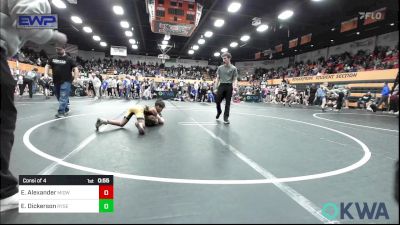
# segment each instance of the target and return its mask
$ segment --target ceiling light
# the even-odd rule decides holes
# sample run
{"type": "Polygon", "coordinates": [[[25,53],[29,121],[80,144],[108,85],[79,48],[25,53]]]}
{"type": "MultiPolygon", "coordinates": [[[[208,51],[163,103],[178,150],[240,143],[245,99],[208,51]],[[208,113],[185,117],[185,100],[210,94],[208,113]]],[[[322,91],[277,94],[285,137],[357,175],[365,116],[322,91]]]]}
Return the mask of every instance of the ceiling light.
{"type": "Polygon", "coordinates": [[[132,35],[134,34],[130,31],[125,31],[125,35],[128,37],[134,36],[132,35]]]}
{"type": "Polygon", "coordinates": [[[391,23],[390,26],[394,26],[395,24],[396,23],[391,23]]]}
{"type": "Polygon", "coordinates": [[[256,30],[259,32],[263,32],[267,30],[268,29],[268,25],[266,24],[262,24],[258,26],[256,30]]]}
{"type": "Polygon", "coordinates": [[[100,42],[100,45],[104,47],[108,45],[107,44],[106,42],[100,42]]]}
{"type": "Polygon", "coordinates": [[[245,42],[249,40],[250,38],[250,36],[248,35],[244,35],[239,39],[244,42],[245,42]]]}
{"type": "Polygon", "coordinates": [[[189,50],[188,53],[189,54],[191,55],[194,54],[194,50],[189,50]]]}
{"type": "Polygon", "coordinates": [[[332,28],[331,31],[335,31],[335,28],[332,28]]]}
{"type": "Polygon", "coordinates": [[[234,2],[230,4],[228,8],[228,12],[234,13],[238,11],[241,7],[241,3],[235,2],[234,2]]]}
{"type": "Polygon", "coordinates": [[[219,52],[215,52],[214,55],[215,57],[219,57],[220,55],[220,53],[219,52]]]}
{"type": "Polygon", "coordinates": [[[198,50],[199,48],[199,46],[197,45],[193,45],[192,49],[194,50],[198,50]]]}
{"type": "Polygon", "coordinates": [[[99,36],[95,35],[94,34],[93,39],[96,41],[100,41],[101,39],[99,36]]]}
{"type": "Polygon", "coordinates": [[[169,41],[171,37],[170,35],[165,35],[164,38],[164,40],[169,41]]]}
{"type": "Polygon", "coordinates": [[[167,48],[167,45],[163,45],[165,44],[161,45],[161,49],[163,49],[163,50],[167,48]]]}
{"type": "Polygon", "coordinates": [[[311,47],[314,47],[314,45],[311,45],[311,47]]]}
{"type": "Polygon", "coordinates": [[[136,44],[136,40],[134,39],[129,39],[129,43],[132,44],[136,44]]]}
{"type": "Polygon", "coordinates": [[[293,13],[294,12],[290,10],[287,10],[283,11],[280,15],[279,13],[278,19],[285,20],[290,18],[291,16],[292,18],[293,13]]]}
{"type": "Polygon", "coordinates": [[[329,41],[334,42],[333,38],[332,40],[329,41]]]}
{"type": "Polygon", "coordinates": [[[211,31],[206,31],[204,35],[205,37],[209,38],[213,36],[213,32],[211,31]]]}
{"type": "Polygon", "coordinates": [[[133,49],[138,49],[138,45],[135,44],[133,45],[132,46],[133,49]]]}
{"type": "Polygon", "coordinates": [[[236,42],[232,42],[230,45],[230,47],[234,48],[238,46],[238,43],[236,42]]]}
{"type": "Polygon", "coordinates": [[[164,40],[162,42],[163,45],[167,45],[168,43],[168,41],[164,40]]]}
{"type": "Polygon", "coordinates": [[[202,38],[198,40],[198,44],[204,45],[203,44],[205,43],[205,39],[202,38]]]}
{"type": "Polygon", "coordinates": [[[115,14],[119,15],[123,15],[124,13],[124,11],[122,7],[120,6],[113,6],[113,10],[115,14]]]}
{"type": "Polygon", "coordinates": [[[66,6],[64,2],[60,0],[52,0],[52,3],[58,8],[62,8],[62,9],[66,8],[66,6]]]}
{"type": "Polygon", "coordinates": [[[92,33],[92,29],[90,27],[86,26],[82,28],[84,29],[83,30],[87,33],[92,33]]]}
{"type": "Polygon", "coordinates": [[[120,24],[122,28],[129,28],[129,23],[126,21],[121,21],[120,24]]]}
{"type": "Polygon", "coordinates": [[[228,51],[228,49],[226,48],[222,48],[221,51],[222,52],[224,53],[228,51]]]}
{"type": "Polygon", "coordinates": [[[214,22],[214,26],[218,27],[222,27],[224,24],[224,20],[222,19],[218,19],[214,22]]]}
{"type": "Polygon", "coordinates": [[[75,23],[80,24],[82,23],[82,19],[80,17],[76,16],[71,16],[71,20],[75,23]]]}
{"type": "Polygon", "coordinates": [[[358,35],[360,35],[360,32],[355,33],[358,35]]]}

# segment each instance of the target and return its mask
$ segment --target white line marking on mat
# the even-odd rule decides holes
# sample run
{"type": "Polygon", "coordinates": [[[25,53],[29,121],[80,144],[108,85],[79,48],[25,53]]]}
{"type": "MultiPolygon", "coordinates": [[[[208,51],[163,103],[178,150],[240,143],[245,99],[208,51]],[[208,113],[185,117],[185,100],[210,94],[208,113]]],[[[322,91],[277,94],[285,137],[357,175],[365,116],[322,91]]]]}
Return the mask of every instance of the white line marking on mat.
{"type": "MultiPolygon", "coordinates": [[[[276,182],[272,182],[275,186],[292,199],[316,218],[324,223],[331,223],[333,222],[323,216],[320,208],[304,196],[292,188],[287,185],[283,183],[276,182]]],[[[214,139],[220,142],[224,146],[228,148],[232,153],[257,172],[267,179],[278,179],[273,174],[252,160],[242,153],[237,149],[231,145],[227,144],[226,142],[209,130],[203,126],[203,124],[197,122],[194,118],[190,117],[193,121],[197,123],[197,125],[205,131],[214,139]]],[[[335,223],[339,223],[336,220],[335,223]]]]}
{"type": "MultiPolygon", "coordinates": [[[[236,180],[224,180],[186,179],[172,178],[156,177],[136,175],[96,169],[67,162],[46,153],[35,147],[30,141],[30,137],[31,133],[42,126],[51,123],[57,120],[50,120],[36,125],[26,131],[23,137],[23,141],[29,150],[42,157],[58,163],[63,166],[95,174],[107,174],[122,178],[147,181],[160,182],[187,184],[199,184],[216,185],[220,184],[227,185],[260,184],[279,182],[292,182],[316,179],[347,173],[360,167],[367,163],[371,156],[371,153],[369,149],[364,143],[352,136],[337,130],[330,128],[306,122],[283,118],[252,114],[241,114],[262,117],[271,118],[305,124],[338,133],[346,137],[351,139],[361,146],[362,150],[364,153],[363,157],[358,161],[351,165],[346,167],[331,171],[308,175],[305,175],[293,177],[288,177],[272,179],[258,179],[236,180]]],[[[92,113],[90,114],[84,114],[67,117],[66,119],[74,117],[92,115],[97,113],[92,113]]]]}
{"type": "MultiPolygon", "coordinates": [[[[95,133],[86,138],[72,151],[61,159],[63,161],[75,155],[81,151],[83,149],[91,142],[97,137],[97,133],[95,133]]],[[[49,175],[53,173],[59,166],[60,165],[58,162],[54,162],[39,172],[39,175],[49,175]]],[[[109,126],[110,125],[107,125],[100,128],[99,127],[99,132],[102,132],[106,130],[109,126]]],[[[55,119],[51,121],[59,120],[60,119],[55,119]]],[[[88,115],[92,115],[90,114],[85,114],[88,115]]],[[[119,116],[122,115],[121,113],[119,116]]],[[[61,118],[64,119],[66,118],[61,118]]]]}
{"type": "MultiPolygon", "coordinates": [[[[362,125],[350,123],[338,121],[324,118],[318,116],[316,115],[323,114],[332,114],[334,113],[314,113],[313,116],[314,117],[318,119],[324,120],[332,122],[344,124],[356,126],[361,127],[372,129],[387,131],[392,132],[399,132],[398,130],[394,130],[381,128],[369,126],[362,125]]],[[[359,115],[369,115],[367,114],[356,114],[359,115]]],[[[338,115],[339,114],[334,114],[336,115],[338,115]]]]}
{"type": "Polygon", "coordinates": [[[323,138],[319,138],[322,140],[324,140],[332,143],[339,144],[339,145],[346,146],[346,144],[341,143],[327,139],[323,138]]]}

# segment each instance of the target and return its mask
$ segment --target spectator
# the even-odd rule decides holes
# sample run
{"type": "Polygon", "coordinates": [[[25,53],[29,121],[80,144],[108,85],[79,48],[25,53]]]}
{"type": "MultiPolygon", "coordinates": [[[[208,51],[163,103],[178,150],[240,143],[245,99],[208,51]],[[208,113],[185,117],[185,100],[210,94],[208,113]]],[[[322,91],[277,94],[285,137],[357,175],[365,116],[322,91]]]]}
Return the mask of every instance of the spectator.
{"type": "Polygon", "coordinates": [[[100,98],[101,98],[100,92],[101,84],[102,84],[100,79],[99,78],[96,74],[93,74],[92,77],[93,81],[93,85],[95,94],[95,100],[99,99],[100,98]]]}
{"type": "Polygon", "coordinates": [[[38,70],[39,69],[35,68],[33,70],[28,72],[24,77],[23,79],[23,83],[22,88],[20,86],[20,96],[22,96],[24,92],[26,85],[28,85],[29,93],[29,97],[32,98],[33,96],[33,84],[36,77],[36,73],[38,70]]]}
{"type": "Polygon", "coordinates": [[[49,69],[52,69],[54,85],[55,85],[55,94],[59,103],[58,113],[54,116],[57,118],[66,117],[70,111],[69,104],[69,97],[71,90],[71,86],[74,80],[78,78],[79,74],[76,62],[71,57],[67,56],[65,49],[65,44],[57,45],[56,48],[57,56],[49,59],[47,64],[45,67],[45,75],[48,75],[49,69]]]}
{"type": "Polygon", "coordinates": [[[372,96],[371,97],[371,93],[369,90],[367,93],[360,98],[359,99],[357,102],[357,108],[361,108],[361,105],[363,105],[363,108],[366,109],[367,107],[367,102],[368,104],[371,100],[372,96]]]}

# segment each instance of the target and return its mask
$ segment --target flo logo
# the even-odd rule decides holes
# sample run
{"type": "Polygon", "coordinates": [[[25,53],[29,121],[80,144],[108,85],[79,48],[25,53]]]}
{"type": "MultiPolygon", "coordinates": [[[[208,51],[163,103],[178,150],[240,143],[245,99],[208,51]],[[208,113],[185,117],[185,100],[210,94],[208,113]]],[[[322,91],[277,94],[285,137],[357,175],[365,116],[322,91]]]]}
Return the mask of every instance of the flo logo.
{"type": "Polygon", "coordinates": [[[359,12],[360,18],[361,19],[368,19],[370,18],[374,20],[379,20],[383,19],[383,15],[382,12],[359,12]]]}
{"type": "Polygon", "coordinates": [[[337,204],[330,202],[323,204],[322,211],[322,215],[329,220],[333,220],[338,218],[343,219],[354,219],[355,216],[357,220],[358,219],[378,219],[382,218],[389,219],[389,216],[385,204],[381,202],[377,203],[377,202],[370,204],[363,202],[364,203],[353,202],[345,203],[341,202],[339,206],[337,204]]]}

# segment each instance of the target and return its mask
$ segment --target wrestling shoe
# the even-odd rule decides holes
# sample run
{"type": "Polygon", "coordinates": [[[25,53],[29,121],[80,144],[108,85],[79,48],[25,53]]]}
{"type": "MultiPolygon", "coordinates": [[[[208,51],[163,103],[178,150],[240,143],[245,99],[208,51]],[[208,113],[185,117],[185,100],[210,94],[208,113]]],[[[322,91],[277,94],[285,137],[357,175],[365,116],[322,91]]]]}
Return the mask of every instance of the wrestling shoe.
{"type": "Polygon", "coordinates": [[[99,118],[98,118],[95,125],[96,129],[96,131],[98,131],[100,126],[105,124],[108,122],[106,120],[99,118]]]}

